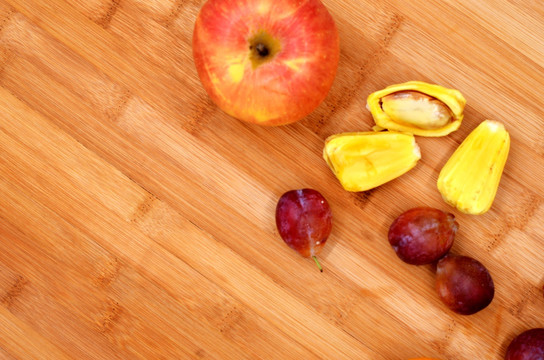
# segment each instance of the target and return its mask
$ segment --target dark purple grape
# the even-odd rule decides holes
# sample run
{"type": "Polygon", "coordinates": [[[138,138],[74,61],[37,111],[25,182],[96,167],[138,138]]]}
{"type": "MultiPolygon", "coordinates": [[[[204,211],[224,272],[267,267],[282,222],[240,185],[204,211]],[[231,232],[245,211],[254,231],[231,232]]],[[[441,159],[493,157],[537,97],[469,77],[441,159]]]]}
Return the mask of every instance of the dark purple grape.
{"type": "Polygon", "coordinates": [[[276,224],[280,235],[286,244],[298,252],[303,256],[308,257],[312,257],[322,272],[322,269],[316,257],[324,246],[328,238],[332,228],[332,213],[329,205],[325,198],[316,190],[308,189],[302,189],[288,191],[280,197],[276,209],[276,224]]]}
{"type": "Polygon", "coordinates": [[[389,242],[400,259],[407,263],[415,265],[420,265],[432,263],[443,257],[451,249],[458,227],[458,225],[453,214],[447,213],[440,210],[428,207],[421,207],[408,210],[395,219],[390,227],[388,235],[389,242]]]}
{"type": "Polygon", "coordinates": [[[533,328],[522,333],[512,340],[507,349],[506,353],[505,360],[544,360],[544,328],[533,328]]]}
{"type": "Polygon", "coordinates": [[[438,262],[436,272],[436,289],[441,300],[452,310],[457,313],[464,315],[468,315],[473,314],[487,307],[491,302],[494,296],[494,283],[487,269],[478,261],[467,256],[459,256],[448,254],[438,262]]]}

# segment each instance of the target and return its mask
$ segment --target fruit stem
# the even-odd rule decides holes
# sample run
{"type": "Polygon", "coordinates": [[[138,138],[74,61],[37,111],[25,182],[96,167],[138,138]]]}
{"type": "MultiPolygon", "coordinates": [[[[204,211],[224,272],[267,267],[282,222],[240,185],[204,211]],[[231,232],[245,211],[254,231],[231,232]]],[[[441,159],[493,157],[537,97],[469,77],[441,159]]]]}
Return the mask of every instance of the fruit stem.
{"type": "Polygon", "coordinates": [[[320,271],[321,272],[323,272],[323,269],[318,260],[316,256],[312,256],[312,257],[314,260],[320,271]]]}
{"type": "Polygon", "coordinates": [[[256,49],[260,57],[266,57],[268,54],[269,56],[269,50],[266,46],[266,45],[262,43],[258,43],[256,46],[256,49]]]}

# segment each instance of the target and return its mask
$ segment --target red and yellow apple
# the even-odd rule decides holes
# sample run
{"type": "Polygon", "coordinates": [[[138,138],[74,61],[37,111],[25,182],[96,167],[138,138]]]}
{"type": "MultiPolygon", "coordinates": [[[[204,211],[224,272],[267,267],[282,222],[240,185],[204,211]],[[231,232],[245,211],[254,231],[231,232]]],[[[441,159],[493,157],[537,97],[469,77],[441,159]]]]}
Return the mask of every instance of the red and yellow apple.
{"type": "Polygon", "coordinates": [[[196,68],[204,88],[217,106],[230,115],[241,120],[262,125],[281,125],[295,122],[310,114],[327,96],[335,77],[339,59],[339,36],[334,20],[320,0],[208,0],[200,10],[195,24],[193,36],[193,54],[196,68]]]}

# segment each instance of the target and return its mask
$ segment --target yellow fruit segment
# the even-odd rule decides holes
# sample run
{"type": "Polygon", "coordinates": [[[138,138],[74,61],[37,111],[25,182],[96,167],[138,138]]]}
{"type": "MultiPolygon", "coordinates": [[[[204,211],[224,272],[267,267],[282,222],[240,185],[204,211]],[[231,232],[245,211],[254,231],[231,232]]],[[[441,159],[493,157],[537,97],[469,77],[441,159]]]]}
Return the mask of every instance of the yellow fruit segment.
{"type": "Polygon", "coordinates": [[[353,192],[365,191],[381,185],[398,177],[413,168],[421,157],[419,148],[416,143],[413,135],[397,132],[385,131],[383,132],[357,132],[336,134],[326,139],[323,154],[325,160],[345,190],[353,192]]]}
{"type": "Polygon", "coordinates": [[[445,201],[462,212],[470,214],[482,214],[489,210],[494,200],[508,155],[510,146],[510,137],[503,124],[492,120],[485,120],[472,131],[456,150],[441,170],[437,183],[438,189],[445,201]]]}
{"type": "Polygon", "coordinates": [[[466,101],[462,94],[457,90],[419,81],[411,81],[403,83],[392,85],[368,95],[367,106],[372,115],[376,125],[373,130],[380,131],[384,129],[410,133],[415,135],[431,137],[445,136],[458,129],[464,117],[463,113],[466,101]]]}

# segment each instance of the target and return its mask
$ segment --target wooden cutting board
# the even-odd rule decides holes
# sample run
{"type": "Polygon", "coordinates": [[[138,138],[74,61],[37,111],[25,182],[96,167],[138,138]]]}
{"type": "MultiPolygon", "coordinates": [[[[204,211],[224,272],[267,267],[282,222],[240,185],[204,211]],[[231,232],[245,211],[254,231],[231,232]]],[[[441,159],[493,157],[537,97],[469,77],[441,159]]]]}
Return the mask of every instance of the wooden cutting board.
{"type": "Polygon", "coordinates": [[[210,101],[199,82],[192,61],[192,27],[203,0],[0,0],[0,359],[404,359],[427,356],[450,360],[503,359],[506,347],[516,334],[533,327],[544,327],[543,197],[544,159],[544,6],[540,0],[441,0],[324,1],[338,24],[341,42],[341,57],[337,78],[324,104],[299,123],[274,129],[245,124],[222,113],[210,101]],[[374,122],[365,107],[368,94],[389,85],[410,80],[422,80],[461,90],[468,102],[462,128],[445,138],[417,138],[423,158],[408,174],[367,193],[344,192],[321,157],[324,138],[337,132],[370,130],[374,122]],[[454,213],[461,227],[451,252],[472,256],[488,266],[497,290],[491,306],[472,316],[455,315],[442,304],[434,291],[434,273],[430,266],[409,266],[398,259],[386,240],[389,223],[404,210],[424,204],[454,213]],[[440,168],[465,136],[486,118],[502,121],[512,136],[511,152],[493,209],[481,216],[464,215],[444,203],[435,185],[440,168]],[[303,258],[283,244],[275,228],[274,211],[277,200],[285,191],[306,187],[317,189],[331,202],[335,227],[320,258],[325,271],[320,274],[312,260],[303,258]]]}

